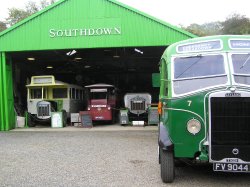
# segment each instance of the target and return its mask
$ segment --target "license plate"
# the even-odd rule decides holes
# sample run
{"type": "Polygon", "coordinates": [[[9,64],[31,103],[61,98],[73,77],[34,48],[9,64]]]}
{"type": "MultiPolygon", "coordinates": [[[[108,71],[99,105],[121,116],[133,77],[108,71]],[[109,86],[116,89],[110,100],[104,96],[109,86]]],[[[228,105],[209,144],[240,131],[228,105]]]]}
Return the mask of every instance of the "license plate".
{"type": "Polygon", "coordinates": [[[234,172],[249,172],[250,165],[248,164],[231,163],[213,163],[213,170],[216,171],[234,172]]]}
{"type": "Polygon", "coordinates": [[[105,117],[101,116],[96,116],[95,119],[103,119],[105,117]]]}

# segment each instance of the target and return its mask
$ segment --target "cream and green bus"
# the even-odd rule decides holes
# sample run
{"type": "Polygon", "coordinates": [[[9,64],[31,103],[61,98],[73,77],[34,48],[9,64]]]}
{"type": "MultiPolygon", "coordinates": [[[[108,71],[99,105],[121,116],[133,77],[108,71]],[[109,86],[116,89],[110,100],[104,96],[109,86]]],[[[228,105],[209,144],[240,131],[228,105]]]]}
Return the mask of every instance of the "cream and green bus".
{"type": "Polygon", "coordinates": [[[183,161],[191,163],[205,163],[213,165],[213,170],[221,172],[250,172],[250,35],[225,35],[223,36],[213,36],[196,38],[183,41],[173,44],[166,49],[161,59],[160,72],[161,80],[159,102],[158,108],[160,113],[159,136],[159,159],[161,166],[161,175],[163,182],[173,182],[175,175],[175,167],[177,162],[183,161]]]}
{"type": "Polygon", "coordinates": [[[51,75],[47,75],[43,76],[32,76],[30,84],[26,85],[27,89],[27,98],[28,120],[28,126],[34,126],[40,122],[50,121],[51,117],[51,112],[61,111],[67,114],[67,117],[69,117],[71,113],[77,113],[81,110],[83,110],[84,104],[84,88],[79,86],[70,84],[55,80],[55,77],[51,75]]]}

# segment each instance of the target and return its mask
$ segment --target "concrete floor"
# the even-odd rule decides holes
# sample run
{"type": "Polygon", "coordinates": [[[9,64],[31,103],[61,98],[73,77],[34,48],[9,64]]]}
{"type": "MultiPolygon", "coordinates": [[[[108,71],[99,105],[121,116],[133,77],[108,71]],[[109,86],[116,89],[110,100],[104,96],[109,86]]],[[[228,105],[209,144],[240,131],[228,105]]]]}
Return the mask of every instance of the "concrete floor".
{"type": "Polygon", "coordinates": [[[154,130],[153,131],[158,129],[158,127],[157,125],[151,126],[122,126],[119,124],[114,124],[110,125],[107,124],[103,125],[95,125],[91,128],[85,128],[81,126],[67,126],[63,128],[53,128],[46,126],[41,126],[25,128],[17,128],[10,131],[16,131],[21,132],[25,131],[30,132],[28,131],[43,132],[41,131],[48,132],[52,132],[59,131],[57,132],[75,131],[88,131],[92,132],[99,131],[150,131],[154,130]]]}

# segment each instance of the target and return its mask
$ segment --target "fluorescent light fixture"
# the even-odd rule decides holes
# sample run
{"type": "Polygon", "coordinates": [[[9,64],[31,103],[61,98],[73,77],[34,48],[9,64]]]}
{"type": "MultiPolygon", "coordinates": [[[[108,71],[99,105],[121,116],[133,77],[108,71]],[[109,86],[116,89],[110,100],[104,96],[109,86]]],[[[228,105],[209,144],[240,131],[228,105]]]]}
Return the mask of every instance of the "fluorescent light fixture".
{"type": "Polygon", "coordinates": [[[75,50],[73,50],[66,53],[67,56],[71,56],[75,54],[76,53],[78,52],[75,50]]]}
{"type": "Polygon", "coordinates": [[[45,68],[49,69],[53,69],[53,66],[48,66],[45,68]]]}
{"type": "Polygon", "coordinates": [[[133,50],[141,54],[143,54],[143,51],[140,50],[136,48],[133,50]]]}
{"type": "Polygon", "coordinates": [[[75,60],[82,60],[82,58],[80,57],[76,57],[75,60]]]}
{"type": "Polygon", "coordinates": [[[86,65],[83,67],[87,69],[91,67],[92,66],[86,65]]]}
{"type": "Polygon", "coordinates": [[[35,58],[31,57],[28,57],[27,60],[31,61],[35,61],[35,58]]]}

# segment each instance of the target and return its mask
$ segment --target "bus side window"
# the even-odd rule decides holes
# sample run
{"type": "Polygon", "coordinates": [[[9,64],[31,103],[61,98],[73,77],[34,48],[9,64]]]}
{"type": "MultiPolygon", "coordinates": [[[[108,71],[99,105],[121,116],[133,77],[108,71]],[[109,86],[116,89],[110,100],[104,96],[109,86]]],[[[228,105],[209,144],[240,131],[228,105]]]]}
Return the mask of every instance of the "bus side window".
{"type": "Polygon", "coordinates": [[[67,88],[54,88],[53,91],[53,98],[67,98],[68,97],[67,94],[67,88]]]}
{"type": "Polygon", "coordinates": [[[71,88],[71,98],[74,99],[76,98],[75,92],[75,88],[71,88]]]}
{"type": "Polygon", "coordinates": [[[79,91],[80,90],[76,89],[76,99],[79,99],[79,91]]]}
{"type": "Polygon", "coordinates": [[[166,93],[165,93],[167,96],[168,92],[168,82],[169,84],[168,79],[168,63],[167,63],[164,61],[165,66],[164,64],[165,67],[164,72],[165,85],[165,89],[166,93]]]}
{"type": "Polygon", "coordinates": [[[47,88],[44,88],[43,91],[43,97],[44,99],[48,99],[48,93],[47,88]]]}
{"type": "Polygon", "coordinates": [[[78,94],[79,94],[79,90],[77,88],[76,91],[76,99],[79,99],[78,94]]]}
{"type": "Polygon", "coordinates": [[[81,100],[85,99],[84,98],[84,92],[85,91],[81,90],[81,100]]]}
{"type": "Polygon", "coordinates": [[[31,89],[30,90],[30,98],[33,99],[38,99],[42,98],[42,88],[33,88],[31,89]]]}
{"type": "Polygon", "coordinates": [[[160,77],[161,81],[160,80],[162,87],[161,85],[161,89],[160,91],[161,95],[167,95],[168,91],[168,83],[167,78],[168,80],[167,71],[167,65],[165,60],[163,59],[161,59],[160,68],[160,75],[161,73],[160,77]]]}

